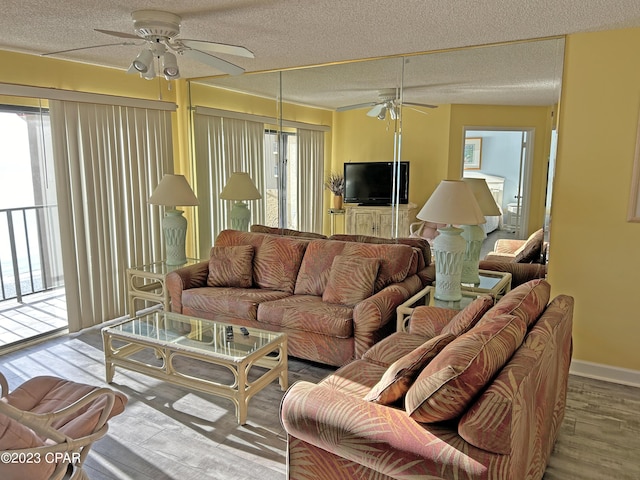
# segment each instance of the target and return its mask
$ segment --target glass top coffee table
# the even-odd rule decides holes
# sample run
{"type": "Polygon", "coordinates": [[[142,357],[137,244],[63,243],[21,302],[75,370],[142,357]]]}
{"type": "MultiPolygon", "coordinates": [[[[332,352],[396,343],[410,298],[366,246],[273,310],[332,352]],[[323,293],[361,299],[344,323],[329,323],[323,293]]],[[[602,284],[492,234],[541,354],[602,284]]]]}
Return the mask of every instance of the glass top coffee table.
{"type": "Polygon", "coordinates": [[[111,383],[117,366],[141,373],[178,385],[230,399],[234,403],[239,424],[246,424],[248,404],[250,398],[274,380],[279,379],[281,390],[286,390],[288,382],[287,369],[287,334],[251,328],[246,329],[247,334],[243,334],[239,326],[157,310],[107,327],[102,328],[104,346],[107,383],[111,383]]]}

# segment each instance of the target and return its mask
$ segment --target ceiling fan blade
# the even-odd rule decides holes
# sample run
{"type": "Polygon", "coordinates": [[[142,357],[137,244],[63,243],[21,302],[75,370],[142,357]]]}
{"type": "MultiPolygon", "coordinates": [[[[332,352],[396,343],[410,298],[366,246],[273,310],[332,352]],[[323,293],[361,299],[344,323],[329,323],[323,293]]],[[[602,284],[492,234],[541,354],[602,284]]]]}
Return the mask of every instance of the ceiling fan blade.
{"type": "Polygon", "coordinates": [[[368,113],[367,111],[367,116],[374,117],[378,117],[384,108],[386,108],[385,103],[377,103],[368,113]]]}
{"type": "Polygon", "coordinates": [[[93,29],[96,31],[105,34],[121,38],[141,39],[141,37],[137,35],[129,33],[124,32],[120,32],[108,30],[98,29],[93,29]]]}
{"type": "Polygon", "coordinates": [[[248,58],[255,58],[254,54],[245,47],[201,40],[181,39],[174,41],[175,44],[181,44],[187,47],[203,50],[209,52],[233,55],[248,58]]]}
{"type": "Polygon", "coordinates": [[[338,112],[364,108],[369,107],[376,105],[376,102],[368,102],[366,103],[350,105],[339,107],[335,110],[338,112]]]}
{"type": "Polygon", "coordinates": [[[231,75],[238,75],[244,72],[243,68],[202,51],[193,49],[185,49],[179,52],[182,55],[208,65],[231,75]]]}
{"type": "Polygon", "coordinates": [[[430,108],[434,109],[439,107],[436,105],[425,104],[410,102],[402,102],[403,105],[417,106],[421,107],[430,108]]]}
{"type": "Polygon", "coordinates": [[[59,51],[43,53],[42,52],[41,56],[47,56],[60,54],[89,49],[105,47],[114,46],[134,46],[140,44],[133,42],[121,42],[119,43],[115,43],[96,45],[76,48],[59,51]]]}

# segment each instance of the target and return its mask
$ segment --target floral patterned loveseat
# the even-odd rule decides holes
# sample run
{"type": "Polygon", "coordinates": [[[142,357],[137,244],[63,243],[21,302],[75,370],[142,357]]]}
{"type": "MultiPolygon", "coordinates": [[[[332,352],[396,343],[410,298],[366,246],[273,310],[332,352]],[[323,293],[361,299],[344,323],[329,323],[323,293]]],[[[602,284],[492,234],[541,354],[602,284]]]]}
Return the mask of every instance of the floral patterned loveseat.
{"type": "Polygon", "coordinates": [[[213,319],[238,325],[288,333],[288,353],[293,356],[335,366],[341,366],[361,356],[375,343],[394,331],[395,309],[422,288],[426,279],[418,273],[424,271],[429,257],[420,248],[404,244],[377,244],[354,241],[303,238],[290,235],[224,230],[216,239],[208,261],[176,270],[167,275],[166,281],[171,299],[172,311],[201,318],[213,319]]]}
{"type": "Polygon", "coordinates": [[[288,436],[288,478],[298,480],[327,479],[467,479],[538,480],[542,477],[564,416],[569,366],[572,348],[573,297],[559,295],[550,302],[550,286],[545,280],[535,280],[514,288],[493,307],[490,297],[481,297],[461,312],[428,306],[417,307],[410,318],[407,331],[397,332],[375,345],[359,359],[341,368],[318,384],[301,381],[292,385],[285,395],[281,407],[281,419],[288,436]]]}

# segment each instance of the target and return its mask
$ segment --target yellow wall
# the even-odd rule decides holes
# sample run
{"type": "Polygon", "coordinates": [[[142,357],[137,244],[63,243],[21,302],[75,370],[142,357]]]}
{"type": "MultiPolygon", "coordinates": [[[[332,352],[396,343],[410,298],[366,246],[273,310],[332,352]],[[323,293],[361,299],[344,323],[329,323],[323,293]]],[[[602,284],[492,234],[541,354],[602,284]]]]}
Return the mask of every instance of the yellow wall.
{"type": "Polygon", "coordinates": [[[640,224],[626,222],[640,101],[640,28],[615,31],[570,35],[566,41],[562,102],[559,119],[559,141],[552,210],[551,243],[549,277],[554,294],[565,293],[575,297],[574,332],[574,358],[582,360],[640,371],[640,356],[637,352],[640,335],[640,317],[637,304],[640,280],[640,224]]]}

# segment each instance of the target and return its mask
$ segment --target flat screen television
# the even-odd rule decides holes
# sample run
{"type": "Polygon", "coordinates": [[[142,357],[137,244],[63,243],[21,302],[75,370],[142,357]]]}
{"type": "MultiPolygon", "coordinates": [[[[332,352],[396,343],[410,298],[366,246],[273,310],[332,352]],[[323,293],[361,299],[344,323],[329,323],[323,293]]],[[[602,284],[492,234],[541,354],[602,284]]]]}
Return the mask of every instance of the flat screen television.
{"type": "MultiPolygon", "coordinates": [[[[345,203],[357,203],[361,205],[389,205],[393,203],[393,196],[394,162],[354,162],[344,164],[344,178],[345,182],[344,199],[345,203]]],[[[399,166],[399,177],[397,197],[400,204],[408,204],[409,178],[409,161],[400,161],[399,166]]]]}

